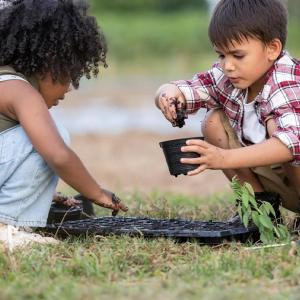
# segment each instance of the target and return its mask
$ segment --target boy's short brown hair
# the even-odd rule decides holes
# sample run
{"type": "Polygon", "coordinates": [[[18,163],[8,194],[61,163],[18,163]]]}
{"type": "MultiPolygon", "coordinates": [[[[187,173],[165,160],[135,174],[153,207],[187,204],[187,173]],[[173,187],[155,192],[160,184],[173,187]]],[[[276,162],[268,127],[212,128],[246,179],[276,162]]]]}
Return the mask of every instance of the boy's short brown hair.
{"type": "Polygon", "coordinates": [[[285,45],[287,36],[287,22],[288,16],[287,9],[282,0],[220,0],[213,13],[209,27],[209,36],[212,44],[222,48],[227,48],[232,41],[240,42],[244,38],[252,37],[260,40],[265,44],[267,44],[276,38],[280,39],[283,49],[285,45]]]}

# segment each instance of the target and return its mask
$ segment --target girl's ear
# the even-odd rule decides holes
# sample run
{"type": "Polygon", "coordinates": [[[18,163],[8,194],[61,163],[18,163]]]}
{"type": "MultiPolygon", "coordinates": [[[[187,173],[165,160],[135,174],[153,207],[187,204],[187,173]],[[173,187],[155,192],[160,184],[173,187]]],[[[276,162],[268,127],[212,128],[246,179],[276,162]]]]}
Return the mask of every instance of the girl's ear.
{"type": "Polygon", "coordinates": [[[267,52],[268,58],[270,61],[274,61],[278,58],[282,51],[282,44],[280,40],[276,38],[277,39],[273,39],[269,44],[268,42],[267,48],[267,52]]]}

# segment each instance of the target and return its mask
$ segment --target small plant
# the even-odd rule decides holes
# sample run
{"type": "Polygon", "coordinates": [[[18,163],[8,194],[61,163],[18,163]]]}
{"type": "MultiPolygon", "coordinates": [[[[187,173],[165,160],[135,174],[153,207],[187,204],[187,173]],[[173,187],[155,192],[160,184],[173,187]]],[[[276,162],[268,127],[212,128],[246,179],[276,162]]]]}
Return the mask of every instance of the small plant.
{"type": "Polygon", "coordinates": [[[231,186],[234,192],[236,198],[235,202],[240,217],[245,227],[247,227],[251,221],[258,227],[260,235],[260,240],[264,243],[273,243],[276,241],[286,241],[290,240],[290,235],[288,230],[286,226],[282,224],[278,224],[276,220],[276,215],[274,210],[271,204],[262,200],[261,204],[256,201],[254,191],[251,185],[248,183],[241,185],[235,177],[232,180],[231,186]]]}

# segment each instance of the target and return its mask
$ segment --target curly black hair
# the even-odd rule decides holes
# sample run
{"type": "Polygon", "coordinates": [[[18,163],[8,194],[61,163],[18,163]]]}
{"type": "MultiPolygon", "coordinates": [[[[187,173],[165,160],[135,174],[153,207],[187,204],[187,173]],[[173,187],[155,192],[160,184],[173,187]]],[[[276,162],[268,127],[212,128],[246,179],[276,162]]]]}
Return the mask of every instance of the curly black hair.
{"type": "Polygon", "coordinates": [[[104,34],[96,22],[96,19],[88,14],[88,4],[83,0],[2,0],[0,10],[0,66],[8,65],[28,77],[36,75],[43,77],[50,72],[54,81],[65,82],[66,79],[71,81],[72,85],[78,89],[80,78],[85,75],[89,80],[92,75],[97,76],[100,65],[107,66],[106,61],[107,46],[104,34]]]}

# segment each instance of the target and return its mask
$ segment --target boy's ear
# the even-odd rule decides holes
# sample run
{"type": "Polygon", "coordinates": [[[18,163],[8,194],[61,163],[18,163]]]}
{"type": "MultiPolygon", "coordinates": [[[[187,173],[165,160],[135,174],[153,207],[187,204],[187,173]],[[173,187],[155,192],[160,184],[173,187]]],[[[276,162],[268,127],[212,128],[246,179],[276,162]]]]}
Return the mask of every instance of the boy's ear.
{"type": "Polygon", "coordinates": [[[282,50],[282,44],[280,40],[276,38],[277,39],[273,39],[269,44],[268,42],[267,49],[268,59],[271,61],[275,61],[279,56],[282,50]]]}

